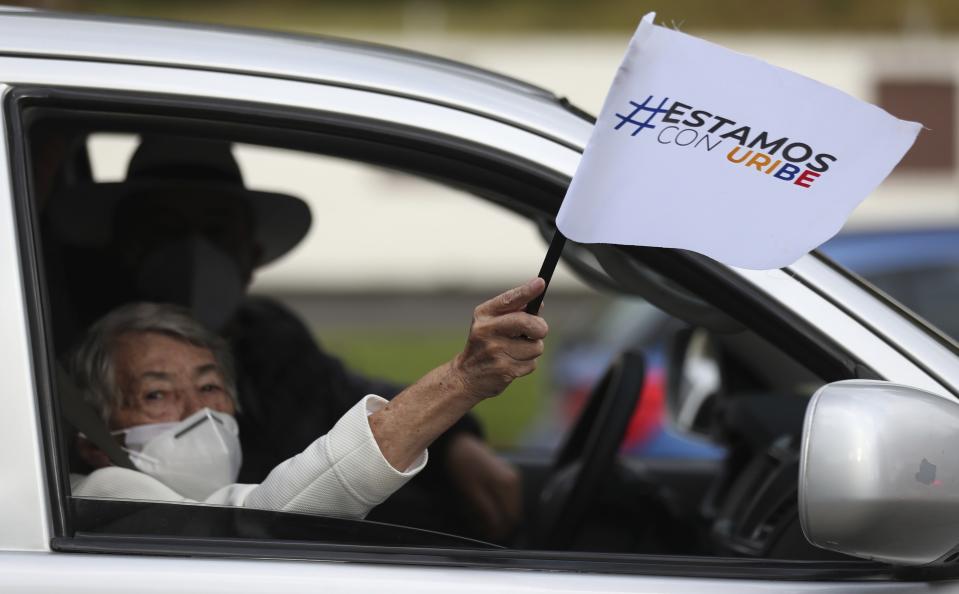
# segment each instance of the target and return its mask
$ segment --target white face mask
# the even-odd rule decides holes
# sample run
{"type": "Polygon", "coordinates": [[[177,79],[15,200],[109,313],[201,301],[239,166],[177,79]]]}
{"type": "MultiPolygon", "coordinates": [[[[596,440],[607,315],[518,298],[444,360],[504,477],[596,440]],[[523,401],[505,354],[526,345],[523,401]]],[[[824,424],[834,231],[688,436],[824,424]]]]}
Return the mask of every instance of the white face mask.
{"type": "Polygon", "coordinates": [[[205,408],[181,421],[138,425],[114,433],[125,435],[125,448],[134,466],[141,471],[152,476],[183,496],[200,502],[217,490],[236,481],[242,461],[242,456],[238,435],[238,426],[233,416],[205,408]]]}

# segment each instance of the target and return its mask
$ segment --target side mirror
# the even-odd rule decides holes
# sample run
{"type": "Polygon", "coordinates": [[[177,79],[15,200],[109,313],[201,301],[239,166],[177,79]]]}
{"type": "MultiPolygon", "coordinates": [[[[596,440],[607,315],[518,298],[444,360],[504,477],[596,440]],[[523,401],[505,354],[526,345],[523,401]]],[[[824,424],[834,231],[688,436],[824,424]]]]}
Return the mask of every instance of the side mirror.
{"type": "Polygon", "coordinates": [[[859,557],[899,564],[952,563],[959,555],[959,402],[912,387],[871,380],[851,380],[828,384],[816,392],[807,407],[802,438],[799,484],[799,517],[805,537],[815,546],[859,557]]]}

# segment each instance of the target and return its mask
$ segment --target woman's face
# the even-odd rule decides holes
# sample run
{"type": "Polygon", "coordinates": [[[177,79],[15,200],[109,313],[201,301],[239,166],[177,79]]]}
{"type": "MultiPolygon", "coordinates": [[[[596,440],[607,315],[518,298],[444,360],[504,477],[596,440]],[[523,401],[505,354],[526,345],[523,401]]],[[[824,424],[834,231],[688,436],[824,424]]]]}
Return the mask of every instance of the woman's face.
{"type": "Polygon", "coordinates": [[[113,353],[115,379],[122,398],[122,404],[114,410],[110,419],[110,429],[117,430],[143,424],[179,421],[205,407],[228,414],[235,414],[234,402],[227,392],[223,374],[211,350],[163,334],[151,332],[133,332],[122,335],[116,342],[113,353]]]}

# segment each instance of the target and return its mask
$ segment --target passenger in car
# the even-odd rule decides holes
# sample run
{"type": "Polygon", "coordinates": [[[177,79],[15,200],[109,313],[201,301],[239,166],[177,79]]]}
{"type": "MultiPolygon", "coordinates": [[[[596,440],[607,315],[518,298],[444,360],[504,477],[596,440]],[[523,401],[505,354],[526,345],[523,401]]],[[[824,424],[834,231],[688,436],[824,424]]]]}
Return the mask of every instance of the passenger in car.
{"type": "Polygon", "coordinates": [[[371,393],[358,402],[330,430],[297,455],[278,465],[261,484],[235,484],[241,458],[235,415],[238,401],[232,360],[225,342],[202,326],[184,310],[175,306],[145,303],[127,305],[110,313],[91,328],[75,355],[72,370],[84,398],[122,441],[137,471],[112,465],[104,453],[81,437],[81,455],[95,470],[87,476],[71,475],[72,495],[208,503],[335,516],[361,518],[426,466],[428,446],[476,404],[500,393],[515,379],[533,372],[548,330],[545,320],[522,311],[526,304],[544,290],[545,282],[537,278],[477,306],[465,348],[447,363],[433,370],[389,401],[371,393]]]}
{"type": "MultiPolygon", "coordinates": [[[[88,305],[69,321],[62,308],[54,312],[57,328],[86,325],[123,303],[143,301],[176,303],[188,307],[194,317],[226,338],[236,361],[241,410],[237,416],[244,456],[239,479],[247,483],[260,483],[274,467],[308,447],[319,433],[326,432],[366,394],[375,393],[390,399],[403,388],[353,373],[333,354],[324,350],[311,329],[294,313],[273,298],[245,294],[256,269],[283,256],[305,237],[312,217],[306,203],[293,196],[247,189],[228,142],[184,137],[146,135],[132,157],[124,182],[72,184],[50,202],[51,235],[64,244],[64,258],[83,254],[72,246],[94,244],[119,263],[111,267],[103,258],[85,267],[73,262],[67,269],[86,271],[68,290],[75,294],[72,302],[88,305]],[[90,284],[88,275],[96,272],[98,281],[90,284]]],[[[485,444],[479,424],[467,414],[436,440],[431,450],[434,462],[402,495],[403,506],[382,512],[402,514],[402,522],[454,532],[472,532],[489,539],[505,538],[517,526],[521,511],[519,473],[485,444]],[[424,513],[409,514],[410,506],[424,513]]]]}

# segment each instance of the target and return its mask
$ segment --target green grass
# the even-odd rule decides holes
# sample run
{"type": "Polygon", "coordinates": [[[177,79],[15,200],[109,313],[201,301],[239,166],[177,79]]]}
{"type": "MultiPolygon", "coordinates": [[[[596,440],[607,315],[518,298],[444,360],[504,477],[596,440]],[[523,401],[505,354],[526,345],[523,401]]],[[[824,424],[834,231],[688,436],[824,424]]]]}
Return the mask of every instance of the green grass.
{"type": "MultiPolygon", "coordinates": [[[[449,360],[464,347],[465,334],[461,331],[440,331],[425,333],[406,331],[369,331],[356,332],[324,331],[323,344],[327,350],[340,356],[353,371],[405,384],[411,383],[433,368],[449,360]]],[[[501,395],[482,403],[474,411],[483,424],[489,442],[498,449],[508,449],[514,446],[518,437],[524,432],[540,410],[545,385],[544,372],[545,365],[541,362],[539,371],[515,382],[501,395]]]]}

